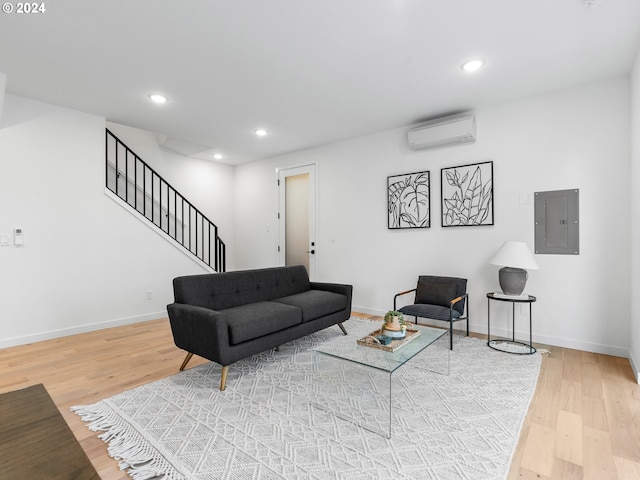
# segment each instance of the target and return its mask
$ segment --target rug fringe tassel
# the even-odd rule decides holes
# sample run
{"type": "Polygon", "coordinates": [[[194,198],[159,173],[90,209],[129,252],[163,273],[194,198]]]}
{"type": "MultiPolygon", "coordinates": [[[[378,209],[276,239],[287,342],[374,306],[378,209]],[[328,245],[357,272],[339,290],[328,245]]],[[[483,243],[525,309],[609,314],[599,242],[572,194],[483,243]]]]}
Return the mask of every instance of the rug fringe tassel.
{"type": "Polygon", "coordinates": [[[95,405],[70,407],[72,411],[79,415],[88,425],[89,430],[105,432],[98,436],[108,445],[107,449],[110,456],[117,460],[120,470],[127,470],[127,474],[134,480],[180,480],[185,477],[178,473],[172,465],[130,425],[111,413],[110,409],[100,402],[95,405]]]}

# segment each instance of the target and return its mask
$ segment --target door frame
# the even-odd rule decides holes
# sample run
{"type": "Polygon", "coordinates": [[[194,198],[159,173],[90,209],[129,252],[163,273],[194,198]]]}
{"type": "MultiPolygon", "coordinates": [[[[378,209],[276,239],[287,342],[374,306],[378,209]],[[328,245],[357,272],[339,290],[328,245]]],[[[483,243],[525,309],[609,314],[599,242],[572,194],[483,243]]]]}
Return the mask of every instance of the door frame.
{"type": "Polygon", "coordinates": [[[290,176],[305,174],[309,174],[309,241],[315,245],[309,248],[314,250],[316,254],[309,254],[309,278],[313,281],[316,277],[316,260],[318,252],[316,239],[317,227],[317,167],[315,163],[297,166],[278,168],[276,171],[278,190],[278,216],[279,222],[278,257],[279,265],[284,266],[286,263],[286,215],[285,192],[285,179],[290,176]]]}

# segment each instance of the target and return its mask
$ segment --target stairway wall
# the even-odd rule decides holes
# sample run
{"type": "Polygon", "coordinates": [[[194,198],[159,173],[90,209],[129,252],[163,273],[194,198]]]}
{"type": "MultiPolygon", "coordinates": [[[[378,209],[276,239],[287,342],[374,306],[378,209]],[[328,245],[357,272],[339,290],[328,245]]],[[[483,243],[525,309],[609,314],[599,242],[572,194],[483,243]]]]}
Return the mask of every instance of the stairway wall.
{"type": "Polygon", "coordinates": [[[166,317],[166,305],[173,301],[172,280],[175,276],[202,273],[202,269],[137,220],[104,194],[104,118],[90,115],[13,95],[6,94],[0,134],[0,234],[10,234],[11,246],[0,246],[0,298],[2,325],[0,332],[0,348],[133,322],[166,317]],[[25,245],[13,246],[13,230],[16,226],[24,229],[25,245]],[[149,290],[152,298],[146,299],[149,290]]]}

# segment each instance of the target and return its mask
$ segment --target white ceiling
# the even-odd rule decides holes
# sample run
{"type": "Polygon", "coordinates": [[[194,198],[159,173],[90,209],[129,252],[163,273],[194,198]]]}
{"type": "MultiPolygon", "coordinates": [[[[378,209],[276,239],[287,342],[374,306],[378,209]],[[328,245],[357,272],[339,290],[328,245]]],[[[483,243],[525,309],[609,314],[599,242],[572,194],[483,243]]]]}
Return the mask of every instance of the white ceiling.
{"type": "Polygon", "coordinates": [[[108,0],[44,0],[46,12],[35,14],[0,14],[0,71],[8,74],[5,91],[105,117],[111,121],[166,135],[169,144],[191,146],[205,158],[216,149],[224,153],[226,163],[236,164],[410,124],[436,116],[502,102],[629,73],[640,44],[640,0],[597,0],[591,9],[582,0],[108,0]],[[474,76],[460,71],[462,60],[478,56],[486,58],[486,67],[474,76]],[[146,94],[164,92],[171,100],[162,107],[151,103],[146,94]],[[257,127],[265,127],[271,134],[261,139],[252,134],[257,127]]]}

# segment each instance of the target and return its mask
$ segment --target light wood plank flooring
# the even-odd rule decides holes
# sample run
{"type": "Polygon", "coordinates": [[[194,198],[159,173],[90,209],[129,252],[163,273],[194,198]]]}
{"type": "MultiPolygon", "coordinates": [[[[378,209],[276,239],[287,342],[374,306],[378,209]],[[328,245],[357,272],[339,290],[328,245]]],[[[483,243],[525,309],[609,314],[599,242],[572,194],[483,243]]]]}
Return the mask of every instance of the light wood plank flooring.
{"type": "MultiPolygon", "coordinates": [[[[552,353],[544,355],[536,392],[528,412],[513,459],[508,479],[598,479],[640,479],[640,386],[635,381],[627,359],[541,345],[552,353]]],[[[174,346],[168,320],[162,319],[0,350],[0,393],[18,389],[34,384],[43,383],[102,478],[106,480],[124,480],[129,478],[107,454],[105,445],[69,408],[74,405],[90,404],[120,392],[176,373],[185,353],[174,346]]],[[[206,361],[194,356],[188,368],[206,361]]],[[[366,318],[379,319],[368,315],[358,315],[366,318]]]]}

